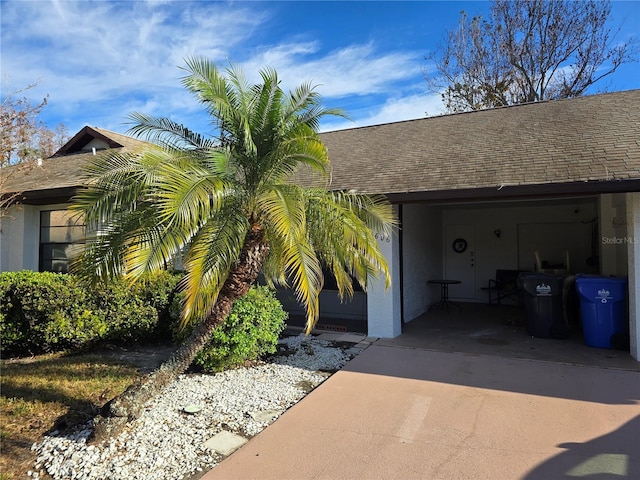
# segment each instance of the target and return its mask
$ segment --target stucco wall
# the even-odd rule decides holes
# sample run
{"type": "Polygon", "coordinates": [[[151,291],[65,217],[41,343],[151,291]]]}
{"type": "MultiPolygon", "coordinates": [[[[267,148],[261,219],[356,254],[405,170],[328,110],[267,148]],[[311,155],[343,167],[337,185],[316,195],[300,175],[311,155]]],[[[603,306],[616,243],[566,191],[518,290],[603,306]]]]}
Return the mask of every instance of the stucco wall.
{"type": "Polygon", "coordinates": [[[0,271],[17,271],[25,269],[37,271],[39,267],[40,212],[47,210],[56,210],[68,208],[67,204],[41,206],[19,205],[10,208],[7,215],[0,220],[0,271]]]}
{"type": "Polygon", "coordinates": [[[439,300],[439,287],[427,284],[428,279],[442,276],[443,263],[442,258],[442,208],[418,204],[403,205],[402,221],[403,283],[403,307],[404,321],[408,322],[425,312],[432,303],[439,300]]]}
{"type": "Polygon", "coordinates": [[[0,271],[12,271],[17,270],[16,265],[21,265],[22,261],[22,241],[24,226],[24,216],[21,210],[16,207],[11,207],[6,213],[4,217],[0,218],[0,271]]]}
{"type": "Polygon", "coordinates": [[[387,260],[392,282],[390,288],[385,288],[385,279],[381,277],[374,279],[369,279],[368,284],[367,300],[368,336],[384,338],[393,338],[401,334],[401,306],[400,283],[400,236],[395,234],[388,238],[378,238],[378,246],[387,260]]]}
{"type": "Polygon", "coordinates": [[[18,205],[10,208],[7,213],[2,219],[0,225],[0,271],[16,271],[24,269],[38,270],[39,242],[39,208],[26,205],[18,205]]]}
{"type": "Polygon", "coordinates": [[[627,237],[626,207],[626,199],[625,194],[605,194],[600,196],[599,201],[600,252],[600,274],[607,275],[626,276],[628,271],[627,264],[627,245],[619,240],[627,237]]]}

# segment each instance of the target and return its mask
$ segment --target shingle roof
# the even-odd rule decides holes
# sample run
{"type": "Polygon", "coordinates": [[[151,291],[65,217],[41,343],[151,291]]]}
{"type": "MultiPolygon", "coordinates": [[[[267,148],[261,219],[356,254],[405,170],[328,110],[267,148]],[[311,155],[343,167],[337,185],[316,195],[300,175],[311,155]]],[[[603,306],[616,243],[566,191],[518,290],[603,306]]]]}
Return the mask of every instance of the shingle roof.
{"type": "Polygon", "coordinates": [[[86,137],[97,138],[106,141],[111,148],[119,148],[125,151],[131,151],[149,144],[143,141],[101,128],[86,126],[50,158],[44,159],[41,166],[34,166],[16,174],[11,174],[10,170],[17,167],[7,167],[2,173],[7,175],[8,179],[3,186],[4,193],[17,192],[26,192],[40,190],[52,190],[75,187],[82,185],[83,166],[87,164],[93,156],[92,152],[81,151],[77,153],[65,153],[75,145],[87,143],[86,137]]]}
{"type": "MultiPolygon", "coordinates": [[[[622,183],[628,191],[640,190],[640,89],[563,100],[526,104],[481,111],[449,115],[322,133],[321,138],[327,147],[332,166],[330,189],[355,190],[366,193],[383,193],[396,198],[418,192],[499,190],[506,186],[528,187],[532,193],[541,185],[564,185],[579,182],[595,182],[597,186],[622,183]]],[[[25,175],[15,175],[2,187],[5,192],[21,192],[51,190],[75,187],[82,185],[82,166],[91,159],[91,152],[51,157],[25,175]]],[[[104,137],[127,150],[136,149],[146,143],[127,136],[94,127],[86,127],[68,143],[78,140],[83,131],[104,137]]]]}
{"type": "Polygon", "coordinates": [[[640,89],[564,100],[535,103],[323,133],[320,137],[327,147],[332,166],[332,189],[354,189],[366,193],[399,194],[413,192],[489,188],[499,188],[503,186],[640,179],[640,89]]]}

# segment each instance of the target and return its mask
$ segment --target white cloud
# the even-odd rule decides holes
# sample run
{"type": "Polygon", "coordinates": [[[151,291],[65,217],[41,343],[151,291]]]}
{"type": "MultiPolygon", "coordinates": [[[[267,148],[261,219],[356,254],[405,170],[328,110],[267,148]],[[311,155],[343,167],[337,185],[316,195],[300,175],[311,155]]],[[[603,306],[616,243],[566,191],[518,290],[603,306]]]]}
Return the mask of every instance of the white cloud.
{"type": "Polygon", "coordinates": [[[365,119],[361,120],[361,123],[371,124],[384,123],[421,118],[443,114],[443,106],[440,96],[436,94],[428,94],[426,93],[416,94],[396,99],[394,98],[387,100],[379,111],[375,114],[365,119]]]}
{"type": "Polygon", "coordinates": [[[9,75],[11,84],[18,88],[41,78],[37,89],[32,92],[35,96],[51,95],[49,109],[67,110],[74,107],[79,114],[88,103],[110,101],[114,103],[135,95],[140,95],[155,98],[159,106],[176,106],[173,99],[181,89],[179,79],[181,72],[177,67],[182,64],[185,57],[195,53],[219,60],[225,57],[230,48],[245,40],[255,26],[262,22],[264,16],[255,10],[211,3],[202,4],[174,3],[166,7],[136,2],[118,3],[91,3],[89,9],[84,2],[56,2],[51,3],[37,2],[3,3],[2,30],[2,71],[9,75]],[[182,16],[174,17],[180,11],[182,16]]]}
{"type": "Polygon", "coordinates": [[[429,94],[425,91],[387,99],[380,105],[377,104],[360,113],[357,121],[335,120],[331,120],[322,124],[322,131],[328,131],[346,129],[423,118],[429,116],[435,116],[445,113],[439,94],[429,94]]]}
{"type": "Polygon", "coordinates": [[[283,44],[275,46],[255,56],[249,61],[242,63],[246,72],[253,72],[264,66],[273,66],[282,78],[286,79],[285,88],[292,88],[305,81],[310,81],[319,86],[320,93],[326,97],[342,97],[352,95],[366,95],[388,91],[391,85],[395,82],[414,78],[419,71],[416,60],[416,55],[412,52],[401,52],[377,53],[374,43],[351,45],[332,51],[321,57],[316,56],[321,46],[316,42],[293,44],[283,44]]]}
{"type": "Polygon", "coordinates": [[[258,69],[267,66],[275,67],[288,90],[307,80],[318,86],[318,91],[333,105],[348,97],[368,98],[382,103],[382,107],[358,112],[360,125],[422,116],[431,109],[424,101],[426,96],[403,97],[407,88],[420,77],[421,53],[408,51],[380,52],[375,42],[351,44],[325,51],[319,39],[293,33],[287,37],[276,39],[266,36],[270,13],[262,3],[183,2],[152,0],[141,2],[86,2],[53,0],[49,2],[2,2],[2,71],[10,77],[11,86],[18,88],[40,79],[39,85],[29,93],[38,99],[49,93],[50,101],[45,113],[68,124],[72,130],[87,123],[121,131],[126,130],[121,125],[128,113],[135,111],[168,117],[196,128],[207,128],[201,108],[179,84],[185,57],[196,55],[210,58],[217,62],[240,64],[251,80],[256,80],[258,69]],[[393,92],[394,99],[385,101],[387,92],[393,92]]]}

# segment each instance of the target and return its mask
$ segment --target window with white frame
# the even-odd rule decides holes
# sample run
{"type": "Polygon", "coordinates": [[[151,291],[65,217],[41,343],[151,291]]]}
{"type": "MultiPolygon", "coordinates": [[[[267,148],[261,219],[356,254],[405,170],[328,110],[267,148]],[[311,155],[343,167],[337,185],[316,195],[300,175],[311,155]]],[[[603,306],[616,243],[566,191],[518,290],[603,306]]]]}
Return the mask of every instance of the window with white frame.
{"type": "Polygon", "coordinates": [[[84,220],[76,213],[65,210],[40,211],[40,242],[39,271],[46,271],[66,273],[71,259],[83,248],[85,240],[85,227],[84,220]]]}

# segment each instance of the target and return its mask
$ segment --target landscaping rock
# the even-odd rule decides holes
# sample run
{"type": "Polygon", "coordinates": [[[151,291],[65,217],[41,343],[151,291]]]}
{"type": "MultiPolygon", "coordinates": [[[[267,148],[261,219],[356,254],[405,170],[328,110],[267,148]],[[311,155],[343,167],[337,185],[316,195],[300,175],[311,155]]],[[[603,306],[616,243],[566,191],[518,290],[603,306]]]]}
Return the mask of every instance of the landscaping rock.
{"type": "Polygon", "coordinates": [[[89,445],[87,441],[93,432],[93,423],[86,425],[70,434],[45,436],[41,442],[32,447],[37,452],[36,470],[44,469],[54,479],[104,480],[137,479],[173,480],[185,478],[194,479],[213,467],[248,439],[257,434],[329,376],[327,372],[339,369],[360,350],[353,346],[347,354],[343,347],[315,337],[299,335],[282,339],[283,351],[294,352],[284,356],[275,356],[268,362],[250,367],[230,370],[213,375],[195,374],[182,375],[159,396],[146,404],[139,419],[125,426],[121,434],[107,441],[89,445]],[[185,414],[184,410],[187,405],[198,405],[202,409],[195,414],[185,414]],[[227,444],[215,444],[214,439],[227,439],[227,444]]]}

